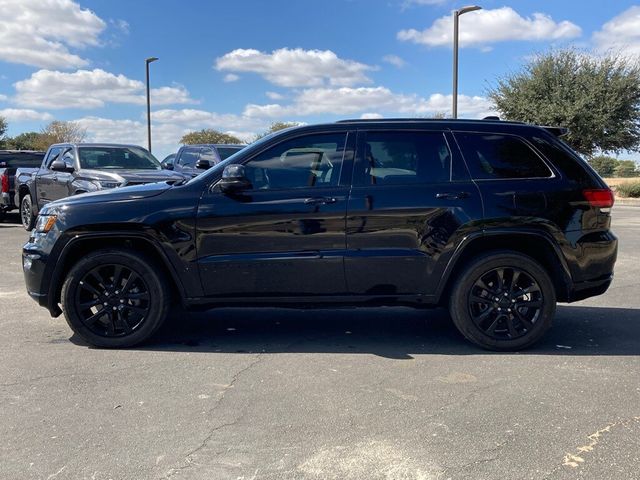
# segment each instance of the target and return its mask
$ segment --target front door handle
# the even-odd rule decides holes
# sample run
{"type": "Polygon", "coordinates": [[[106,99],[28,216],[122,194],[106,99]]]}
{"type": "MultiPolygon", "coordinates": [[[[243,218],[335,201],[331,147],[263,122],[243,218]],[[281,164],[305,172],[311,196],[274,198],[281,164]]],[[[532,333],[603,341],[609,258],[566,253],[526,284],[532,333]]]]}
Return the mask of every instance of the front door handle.
{"type": "Polygon", "coordinates": [[[333,197],[310,197],[312,198],[307,198],[304,200],[304,204],[307,205],[312,205],[329,204],[336,203],[337,199],[333,197]]]}
{"type": "Polygon", "coordinates": [[[462,199],[470,197],[468,192],[445,192],[443,193],[437,193],[436,196],[437,199],[462,199]]]}

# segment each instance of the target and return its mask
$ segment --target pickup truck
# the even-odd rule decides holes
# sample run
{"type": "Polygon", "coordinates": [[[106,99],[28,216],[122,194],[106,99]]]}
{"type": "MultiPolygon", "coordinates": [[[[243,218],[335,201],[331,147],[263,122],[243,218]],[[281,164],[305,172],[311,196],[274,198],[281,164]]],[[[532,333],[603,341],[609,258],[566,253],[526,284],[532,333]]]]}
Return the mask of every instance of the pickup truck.
{"type": "Polygon", "coordinates": [[[145,149],[139,146],[114,144],[64,143],[51,145],[47,151],[38,169],[20,169],[16,171],[16,185],[14,201],[20,208],[21,221],[26,230],[32,230],[39,210],[49,202],[74,195],[101,190],[148,183],[171,181],[181,181],[186,178],[183,174],[163,169],[159,161],[145,149]]]}
{"type": "Polygon", "coordinates": [[[181,173],[189,178],[194,177],[217,164],[246,147],[246,145],[236,144],[194,144],[190,145],[185,145],[180,148],[173,158],[166,157],[162,163],[164,168],[181,173]]]}
{"type": "Polygon", "coordinates": [[[37,168],[42,162],[45,152],[39,151],[15,150],[0,150],[0,221],[3,219],[6,213],[17,208],[17,204],[14,202],[15,184],[15,178],[16,170],[20,168],[26,171],[30,169],[37,170],[37,168]]]}

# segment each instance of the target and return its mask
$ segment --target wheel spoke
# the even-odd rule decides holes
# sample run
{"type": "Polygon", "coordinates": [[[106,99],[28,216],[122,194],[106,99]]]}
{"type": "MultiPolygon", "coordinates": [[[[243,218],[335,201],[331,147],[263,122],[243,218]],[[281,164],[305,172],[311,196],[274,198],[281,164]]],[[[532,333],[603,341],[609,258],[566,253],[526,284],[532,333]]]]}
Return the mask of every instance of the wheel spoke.
{"type": "Polygon", "coordinates": [[[126,293],[121,296],[124,298],[130,300],[149,300],[149,294],[145,292],[140,292],[142,293],[126,293]]]}
{"type": "Polygon", "coordinates": [[[495,310],[494,308],[489,308],[484,311],[484,312],[477,316],[473,318],[474,323],[475,323],[481,328],[482,328],[481,323],[489,317],[495,310]]]}
{"type": "Polygon", "coordinates": [[[477,303],[486,304],[490,304],[492,303],[492,299],[490,298],[485,298],[475,295],[472,294],[470,298],[470,301],[477,303]]]}
{"type": "Polygon", "coordinates": [[[527,330],[531,330],[533,327],[533,323],[530,321],[516,309],[514,311],[516,316],[521,323],[525,326],[527,330]]]}
{"type": "Polygon", "coordinates": [[[87,282],[85,281],[81,281],[80,284],[81,288],[88,291],[94,295],[96,296],[100,296],[102,294],[101,293],[87,282]]]}
{"type": "Polygon", "coordinates": [[[100,305],[102,303],[101,300],[96,298],[90,301],[82,303],[79,304],[80,309],[83,310],[89,309],[89,308],[100,305]]]}
{"type": "Polygon", "coordinates": [[[498,281],[498,291],[499,291],[503,290],[504,286],[504,269],[497,269],[496,272],[497,277],[498,281]]]}
{"type": "Polygon", "coordinates": [[[488,292],[493,296],[497,296],[497,292],[489,287],[488,286],[483,280],[481,277],[477,282],[476,285],[482,289],[488,292]]]}
{"type": "Polygon", "coordinates": [[[518,270],[514,270],[514,272],[509,290],[509,294],[513,294],[522,271],[518,270]]]}
{"type": "Polygon", "coordinates": [[[135,307],[130,305],[124,304],[123,307],[126,310],[131,311],[138,314],[144,317],[147,313],[147,309],[143,308],[135,307]]]}
{"type": "Polygon", "coordinates": [[[100,309],[99,311],[83,320],[84,322],[85,323],[91,325],[95,324],[95,322],[108,313],[105,309],[100,309]]]}
{"type": "Polygon", "coordinates": [[[506,321],[509,332],[509,337],[514,338],[518,336],[518,333],[513,323],[513,318],[510,316],[506,316],[506,321]]]}
{"type": "Polygon", "coordinates": [[[128,292],[129,289],[135,281],[135,280],[139,278],[139,277],[135,272],[131,271],[124,284],[121,291],[123,295],[128,292]]]}
{"type": "Polygon", "coordinates": [[[117,290],[120,286],[121,279],[123,268],[123,267],[117,264],[114,268],[113,283],[113,287],[117,290]]]}
{"type": "Polygon", "coordinates": [[[534,300],[530,301],[522,300],[524,301],[519,301],[515,304],[517,308],[523,308],[521,307],[532,308],[538,308],[542,307],[544,301],[540,300],[534,300]]]}
{"type": "Polygon", "coordinates": [[[490,335],[494,335],[494,334],[499,322],[499,320],[501,317],[499,314],[493,321],[490,325],[486,330],[486,333],[490,335]]]}
{"type": "Polygon", "coordinates": [[[128,333],[132,330],[129,324],[124,315],[122,315],[121,311],[117,311],[113,313],[114,317],[114,323],[116,327],[122,330],[126,333],[128,333]]]}
{"type": "Polygon", "coordinates": [[[97,269],[91,271],[88,276],[94,277],[92,278],[97,281],[99,287],[105,290],[106,290],[106,284],[103,278],[97,269]]]}

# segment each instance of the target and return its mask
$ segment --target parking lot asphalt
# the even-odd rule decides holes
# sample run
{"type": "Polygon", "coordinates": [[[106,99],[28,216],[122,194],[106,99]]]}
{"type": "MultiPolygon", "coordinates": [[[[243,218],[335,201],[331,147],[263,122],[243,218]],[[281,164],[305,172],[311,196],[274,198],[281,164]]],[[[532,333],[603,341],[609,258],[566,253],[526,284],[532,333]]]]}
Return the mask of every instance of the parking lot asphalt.
{"type": "Polygon", "coordinates": [[[0,479],[362,479],[409,480],[452,479],[640,479],[640,353],[640,207],[614,207],[614,232],[621,238],[615,281],[606,295],[558,308],[554,326],[540,344],[522,353],[487,353],[464,341],[441,310],[424,311],[401,308],[318,310],[257,309],[221,309],[199,314],[174,313],[170,322],[148,346],[126,350],[101,350],[88,347],[72,336],[63,318],[53,319],[26,295],[22,278],[20,248],[28,236],[12,215],[0,227],[0,479]]]}

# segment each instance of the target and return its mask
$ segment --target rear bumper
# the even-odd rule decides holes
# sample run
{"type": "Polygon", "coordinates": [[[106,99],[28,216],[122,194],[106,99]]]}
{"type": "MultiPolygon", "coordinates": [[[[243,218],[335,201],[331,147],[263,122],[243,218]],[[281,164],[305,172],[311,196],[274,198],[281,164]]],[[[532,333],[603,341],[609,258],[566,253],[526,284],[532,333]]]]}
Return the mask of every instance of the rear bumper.
{"type": "Polygon", "coordinates": [[[577,283],[573,285],[573,287],[569,293],[569,302],[574,302],[605,293],[611,284],[613,279],[613,273],[612,273],[599,279],[577,283]]]}

